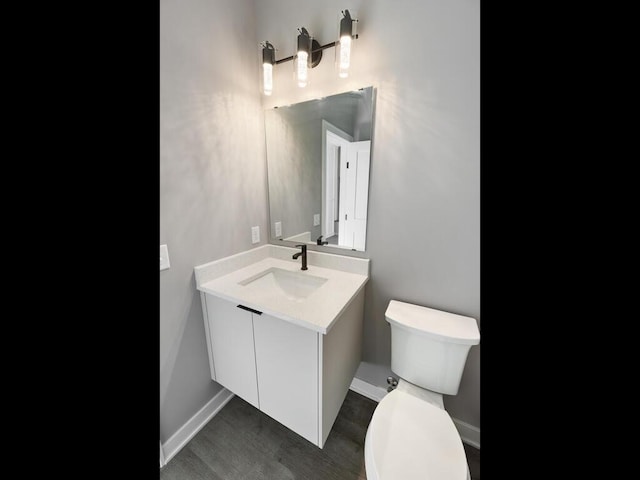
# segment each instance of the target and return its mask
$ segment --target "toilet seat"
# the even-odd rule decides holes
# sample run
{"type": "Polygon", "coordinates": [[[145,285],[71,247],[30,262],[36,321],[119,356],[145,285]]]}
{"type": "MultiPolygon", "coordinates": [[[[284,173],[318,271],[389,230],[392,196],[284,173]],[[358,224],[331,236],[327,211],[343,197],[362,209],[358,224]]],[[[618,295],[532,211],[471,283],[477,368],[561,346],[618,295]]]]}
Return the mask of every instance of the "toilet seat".
{"type": "Polygon", "coordinates": [[[466,456],[461,439],[453,422],[446,411],[403,391],[394,390],[383,398],[375,410],[366,434],[365,445],[365,456],[367,479],[372,480],[465,480],[469,477],[466,456]]]}

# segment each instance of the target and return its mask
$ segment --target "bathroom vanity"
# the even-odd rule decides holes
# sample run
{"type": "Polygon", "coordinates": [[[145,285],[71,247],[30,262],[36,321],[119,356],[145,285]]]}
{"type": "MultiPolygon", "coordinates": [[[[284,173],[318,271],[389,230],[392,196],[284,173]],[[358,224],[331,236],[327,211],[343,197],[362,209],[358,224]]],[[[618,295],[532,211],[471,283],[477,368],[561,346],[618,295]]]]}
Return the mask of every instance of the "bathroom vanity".
{"type": "Polygon", "coordinates": [[[196,283],[201,297],[212,379],[322,449],[360,362],[364,297],[364,287],[369,277],[369,260],[312,251],[308,251],[308,270],[302,271],[300,261],[291,259],[297,249],[272,245],[264,246],[195,267],[196,283]]]}

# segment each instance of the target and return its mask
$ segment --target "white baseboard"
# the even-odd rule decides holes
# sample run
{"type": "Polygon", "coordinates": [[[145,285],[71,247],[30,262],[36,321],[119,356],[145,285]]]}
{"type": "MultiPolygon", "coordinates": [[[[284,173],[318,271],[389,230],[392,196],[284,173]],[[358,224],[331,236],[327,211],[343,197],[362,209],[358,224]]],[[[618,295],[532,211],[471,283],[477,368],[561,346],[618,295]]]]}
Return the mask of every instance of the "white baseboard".
{"type": "Polygon", "coordinates": [[[160,444],[160,450],[159,454],[160,458],[160,468],[161,468],[166,464],[163,451],[161,441],[160,444]]]}
{"type": "MultiPolygon", "coordinates": [[[[350,389],[368,398],[377,402],[381,401],[387,393],[386,389],[371,384],[355,377],[354,377],[350,386],[350,389]]],[[[452,417],[453,422],[456,427],[463,442],[480,450],[480,430],[479,428],[452,417]]]]}
{"type": "Polygon", "coordinates": [[[234,397],[234,393],[224,388],[219,392],[161,446],[161,453],[164,452],[164,465],[166,465],[215,415],[234,397]]]}
{"type": "Polygon", "coordinates": [[[350,389],[360,394],[377,402],[381,401],[387,393],[386,389],[373,385],[358,378],[354,377],[350,386],[350,389]]]}
{"type": "Polygon", "coordinates": [[[457,419],[452,417],[452,419],[458,431],[463,442],[467,444],[480,450],[480,430],[479,428],[457,419]]]}

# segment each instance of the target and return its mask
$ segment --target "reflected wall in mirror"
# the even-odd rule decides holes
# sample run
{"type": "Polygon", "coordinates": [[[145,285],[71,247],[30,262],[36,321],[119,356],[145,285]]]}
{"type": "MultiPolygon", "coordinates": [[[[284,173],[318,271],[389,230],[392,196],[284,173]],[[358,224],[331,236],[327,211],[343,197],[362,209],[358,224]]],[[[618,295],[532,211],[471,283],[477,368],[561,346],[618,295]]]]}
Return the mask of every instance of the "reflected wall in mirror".
{"type": "Polygon", "coordinates": [[[276,107],[265,112],[265,125],[269,191],[270,239],[275,243],[295,242],[365,251],[367,218],[369,176],[372,148],[371,142],[374,114],[375,88],[369,87],[283,107],[276,107]]]}

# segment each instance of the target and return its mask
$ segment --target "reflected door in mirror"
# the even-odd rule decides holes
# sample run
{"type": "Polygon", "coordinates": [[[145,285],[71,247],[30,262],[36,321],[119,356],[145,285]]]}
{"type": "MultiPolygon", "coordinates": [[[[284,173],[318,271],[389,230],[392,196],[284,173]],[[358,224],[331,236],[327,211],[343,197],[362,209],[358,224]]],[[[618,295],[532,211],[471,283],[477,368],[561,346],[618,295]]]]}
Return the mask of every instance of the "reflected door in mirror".
{"type": "Polygon", "coordinates": [[[358,250],[365,250],[368,193],[370,154],[370,140],[357,142],[351,142],[347,143],[345,159],[342,163],[340,193],[340,223],[344,222],[339,228],[339,237],[338,244],[344,246],[358,250]]]}

